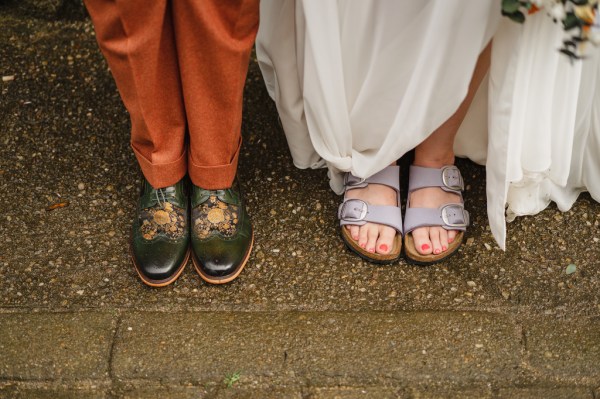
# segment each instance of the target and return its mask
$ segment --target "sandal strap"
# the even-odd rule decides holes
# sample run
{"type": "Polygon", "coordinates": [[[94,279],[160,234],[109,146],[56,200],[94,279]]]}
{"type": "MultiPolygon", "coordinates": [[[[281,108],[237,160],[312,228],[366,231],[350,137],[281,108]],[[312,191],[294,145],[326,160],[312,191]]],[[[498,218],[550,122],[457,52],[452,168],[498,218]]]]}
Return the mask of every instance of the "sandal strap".
{"type": "Polygon", "coordinates": [[[349,172],[345,174],[344,181],[345,190],[347,191],[353,189],[366,187],[370,184],[378,184],[385,185],[396,190],[398,195],[400,191],[400,181],[399,183],[400,170],[400,166],[388,166],[379,172],[365,179],[360,178],[353,175],[349,172]]]}
{"type": "Polygon", "coordinates": [[[464,209],[464,205],[459,203],[452,203],[443,205],[438,208],[406,208],[404,228],[407,235],[415,229],[420,227],[439,226],[447,230],[454,230],[465,231],[470,222],[470,214],[464,209]]]}
{"type": "Polygon", "coordinates": [[[438,187],[447,192],[452,192],[458,194],[464,189],[464,182],[461,174],[459,170],[456,166],[452,165],[445,166],[441,168],[430,168],[411,165],[410,167],[409,182],[409,193],[410,193],[416,190],[428,187],[438,187]]]}
{"type": "Polygon", "coordinates": [[[391,227],[401,234],[403,230],[402,215],[401,208],[396,206],[372,205],[365,202],[359,199],[345,199],[340,205],[338,209],[338,216],[341,226],[348,225],[363,225],[368,222],[386,225],[391,227]]]}

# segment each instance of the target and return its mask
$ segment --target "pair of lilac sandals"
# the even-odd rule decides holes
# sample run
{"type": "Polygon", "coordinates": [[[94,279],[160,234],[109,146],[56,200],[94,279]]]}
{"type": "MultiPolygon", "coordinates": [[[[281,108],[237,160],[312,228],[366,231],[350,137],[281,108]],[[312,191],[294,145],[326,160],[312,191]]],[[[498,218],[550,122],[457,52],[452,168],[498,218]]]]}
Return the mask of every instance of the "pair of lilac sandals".
{"type": "Polygon", "coordinates": [[[412,165],[410,169],[409,182],[409,199],[411,193],[417,190],[428,187],[438,187],[445,191],[457,194],[460,198],[460,203],[448,203],[436,208],[417,208],[409,206],[411,201],[407,200],[405,217],[403,224],[400,195],[400,166],[389,166],[376,174],[366,179],[357,178],[350,173],[346,173],[344,183],[346,192],[353,189],[363,188],[371,184],[380,184],[390,187],[396,191],[398,202],[397,206],[372,205],[360,199],[350,199],[345,197],[338,210],[338,217],[340,221],[342,237],[348,247],[364,259],[377,263],[391,263],[397,261],[401,254],[402,245],[404,246],[406,257],[409,262],[422,265],[434,264],[443,260],[456,252],[462,243],[466,228],[469,224],[469,214],[464,208],[464,201],[461,193],[464,189],[464,184],[462,176],[458,168],[453,165],[445,166],[439,169],[422,167],[412,165]],[[363,225],[369,222],[390,226],[395,229],[397,233],[390,253],[386,254],[372,253],[363,248],[351,237],[346,225],[363,225]],[[457,235],[445,251],[438,254],[422,254],[418,252],[411,233],[419,227],[440,226],[445,229],[458,231],[457,235]],[[404,245],[401,244],[404,236],[404,245]]]}

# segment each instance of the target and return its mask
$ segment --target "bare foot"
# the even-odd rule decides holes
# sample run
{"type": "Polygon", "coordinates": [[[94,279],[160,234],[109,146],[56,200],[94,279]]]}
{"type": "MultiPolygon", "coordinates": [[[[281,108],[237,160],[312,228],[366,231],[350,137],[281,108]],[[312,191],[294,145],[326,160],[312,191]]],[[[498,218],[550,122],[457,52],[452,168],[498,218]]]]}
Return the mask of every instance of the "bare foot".
{"type": "MultiPolygon", "coordinates": [[[[392,249],[396,231],[393,227],[368,222],[362,226],[352,225],[345,225],[349,231],[352,238],[363,248],[372,253],[389,254],[392,249]]],[[[395,190],[387,186],[379,184],[370,184],[366,187],[349,190],[346,193],[346,198],[351,199],[360,199],[371,205],[386,205],[397,206],[398,202],[397,195],[395,190]]]]}
{"type": "MultiPolygon", "coordinates": [[[[423,255],[432,254],[439,254],[447,250],[449,246],[454,240],[458,232],[455,230],[447,230],[441,227],[423,227],[412,230],[412,234],[417,251],[423,255]]],[[[410,208],[437,208],[442,205],[450,203],[460,203],[461,199],[459,195],[444,191],[440,188],[436,187],[429,187],[414,191],[410,195],[410,208]]]]}

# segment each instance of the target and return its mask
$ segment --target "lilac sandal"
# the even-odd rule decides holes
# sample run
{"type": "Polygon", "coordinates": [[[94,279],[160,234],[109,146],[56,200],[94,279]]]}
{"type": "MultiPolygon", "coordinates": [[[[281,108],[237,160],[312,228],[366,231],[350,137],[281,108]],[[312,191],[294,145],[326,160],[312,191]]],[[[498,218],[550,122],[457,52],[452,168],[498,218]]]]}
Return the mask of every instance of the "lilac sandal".
{"type": "Polygon", "coordinates": [[[409,199],[412,192],[427,187],[438,187],[447,192],[455,193],[460,196],[461,202],[444,204],[438,208],[410,208],[410,200],[407,201],[404,228],[405,233],[404,246],[407,259],[412,263],[427,265],[439,262],[447,258],[456,252],[462,243],[466,229],[469,224],[469,214],[464,208],[464,202],[461,192],[464,188],[464,183],[459,169],[453,165],[445,166],[439,169],[422,167],[412,165],[410,169],[409,182],[409,199]],[[459,231],[452,243],[448,244],[448,249],[438,254],[423,255],[417,251],[411,232],[417,228],[439,226],[447,230],[455,230],[459,231]]]}
{"type": "Polygon", "coordinates": [[[395,262],[399,259],[402,246],[402,217],[400,199],[399,176],[399,166],[389,166],[367,179],[357,178],[350,173],[346,174],[344,179],[345,191],[366,187],[370,184],[380,184],[388,186],[396,191],[398,202],[397,206],[372,205],[360,199],[350,199],[345,197],[338,210],[338,217],[340,221],[342,239],[349,249],[368,261],[383,264],[395,262]],[[361,247],[352,237],[345,225],[355,225],[362,226],[368,222],[390,226],[397,231],[390,253],[386,254],[372,253],[361,247]]]}

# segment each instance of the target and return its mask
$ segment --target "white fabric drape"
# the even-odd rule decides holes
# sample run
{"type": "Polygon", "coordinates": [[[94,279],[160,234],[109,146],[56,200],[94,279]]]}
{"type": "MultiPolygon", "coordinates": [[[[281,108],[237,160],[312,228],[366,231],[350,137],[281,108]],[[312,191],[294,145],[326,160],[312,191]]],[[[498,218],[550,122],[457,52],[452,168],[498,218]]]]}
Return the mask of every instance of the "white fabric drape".
{"type": "Polygon", "coordinates": [[[342,188],[340,172],[350,171],[356,176],[367,177],[382,169],[417,145],[454,113],[464,98],[478,57],[495,32],[491,73],[476,97],[455,143],[456,153],[486,164],[489,219],[493,234],[502,248],[505,241],[505,209],[508,202],[510,215],[532,214],[544,208],[552,199],[566,210],[582,190],[589,189],[595,198],[600,198],[599,135],[599,57],[573,65],[557,51],[562,37],[561,29],[543,14],[536,15],[522,26],[506,19],[501,21],[499,0],[261,0],[261,23],[257,40],[257,56],[269,93],[276,103],[295,165],[301,168],[328,166],[332,189],[340,194],[342,188]]]}
{"type": "Polygon", "coordinates": [[[569,210],[581,192],[589,191],[593,198],[600,202],[600,49],[591,47],[587,49],[588,59],[572,62],[558,51],[564,38],[562,28],[541,12],[529,17],[523,26],[503,19],[493,40],[492,64],[487,85],[482,85],[481,91],[489,91],[489,95],[477,95],[454,144],[457,155],[467,156],[475,161],[486,165],[487,183],[488,215],[493,234],[503,249],[506,237],[505,213],[509,221],[518,216],[535,214],[546,208],[553,200],[561,211],[569,210]],[[482,136],[479,128],[486,120],[489,134],[482,136]]]}

